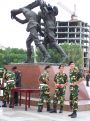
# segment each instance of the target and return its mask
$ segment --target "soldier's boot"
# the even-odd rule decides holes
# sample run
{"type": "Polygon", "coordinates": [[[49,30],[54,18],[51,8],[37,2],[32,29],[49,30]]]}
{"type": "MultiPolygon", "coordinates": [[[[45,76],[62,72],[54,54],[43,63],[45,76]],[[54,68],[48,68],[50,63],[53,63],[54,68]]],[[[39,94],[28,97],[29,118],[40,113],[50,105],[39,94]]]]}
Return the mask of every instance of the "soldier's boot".
{"type": "Polygon", "coordinates": [[[3,101],[3,103],[2,107],[7,107],[6,102],[7,101],[3,101]]]}
{"type": "Polygon", "coordinates": [[[74,112],[68,115],[69,117],[70,115],[70,117],[74,115],[75,112],[76,114],[75,110],[74,112]]]}
{"type": "Polygon", "coordinates": [[[44,62],[48,62],[48,61],[51,57],[46,49],[43,44],[39,44],[38,46],[40,50],[43,54],[44,58],[44,62]]]}
{"type": "Polygon", "coordinates": [[[72,113],[67,116],[72,116],[74,114],[72,113]]]}
{"type": "Polygon", "coordinates": [[[54,108],[50,110],[50,113],[57,113],[57,104],[54,104],[53,107],[54,108]]]}
{"type": "Polygon", "coordinates": [[[59,52],[62,57],[62,62],[64,62],[68,57],[61,46],[60,46],[56,43],[55,42],[51,44],[53,45],[51,46],[55,47],[55,49],[59,52]]]}
{"type": "Polygon", "coordinates": [[[63,106],[61,106],[60,109],[59,113],[63,113],[63,106]]]}
{"type": "Polygon", "coordinates": [[[50,105],[51,104],[47,103],[47,111],[50,111],[50,105]]]}
{"type": "Polygon", "coordinates": [[[12,99],[10,98],[9,108],[12,108],[12,99]]]}
{"type": "Polygon", "coordinates": [[[43,108],[43,105],[38,105],[38,110],[36,111],[41,112],[42,112],[43,108]]]}
{"type": "Polygon", "coordinates": [[[76,118],[77,116],[77,112],[75,110],[71,116],[71,118],[76,118]]]}

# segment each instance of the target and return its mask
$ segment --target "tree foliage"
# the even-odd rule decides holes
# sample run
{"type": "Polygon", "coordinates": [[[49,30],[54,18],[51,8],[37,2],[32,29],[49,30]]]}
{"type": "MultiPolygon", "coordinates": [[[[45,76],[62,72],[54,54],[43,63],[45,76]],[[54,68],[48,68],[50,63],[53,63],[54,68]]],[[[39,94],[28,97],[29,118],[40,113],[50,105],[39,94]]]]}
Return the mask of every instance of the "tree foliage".
{"type": "MultiPolygon", "coordinates": [[[[6,48],[5,50],[1,49],[0,50],[0,66],[3,66],[4,64],[15,63],[20,63],[25,62],[26,58],[27,54],[26,56],[26,51],[22,49],[14,48],[6,48]]],[[[82,49],[78,44],[72,43],[65,43],[60,46],[64,49],[64,50],[68,56],[68,60],[67,58],[66,61],[64,63],[68,64],[71,60],[75,62],[78,67],[81,68],[83,67],[83,60],[84,62],[83,55],[84,57],[82,49]]],[[[60,63],[58,64],[62,63],[62,58],[60,54],[53,48],[50,48],[49,46],[48,51],[51,56],[51,60],[50,58],[48,62],[50,63],[54,63],[56,64],[60,63]]],[[[37,49],[36,55],[35,56],[33,52],[32,57],[33,58],[35,57],[38,63],[39,62],[43,61],[44,54],[43,56],[42,53],[41,54],[40,50],[37,49]]]]}
{"type": "MultiPolygon", "coordinates": [[[[68,60],[67,58],[66,61],[64,63],[68,64],[71,60],[75,62],[78,67],[81,68],[83,67],[83,62],[84,64],[83,60],[84,61],[83,57],[83,53],[82,49],[79,44],[71,43],[65,43],[61,45],[61,46],[65,52],[68,56],[68,60]]],[[[53,48],[48,48],[48,51],[51,56],[51,59],[48,61],[51,63],[62,63],[62,58],[60,54],[53,48]]],[[[37,61],[41,61],[40,60],[43,55],[40,54],[40,51],[37,50],[37,56],[38,54],[37,59],[37,61]]]]}
{"type": "Polygon", "coordinates": [[[0,49],[0,66],[3,66],[4,64],[15,63],[21,63],[25,61],[26,59],[26,51],[22,49],[14,48],[5,48],[7,49],[2,50],[4,49],[0,49]]]}
{"type": "Polygon", "coordinates": [[[79,44],[71,43],[64,43],[62,46],[64,49],[69,58],[67,61],[68,61],[68,62],[72,60],[73,61],[74,61],[79,68],[82,68],[84,63],[84,59],[83,58],[84,56],[83,51],[79,44]]]}

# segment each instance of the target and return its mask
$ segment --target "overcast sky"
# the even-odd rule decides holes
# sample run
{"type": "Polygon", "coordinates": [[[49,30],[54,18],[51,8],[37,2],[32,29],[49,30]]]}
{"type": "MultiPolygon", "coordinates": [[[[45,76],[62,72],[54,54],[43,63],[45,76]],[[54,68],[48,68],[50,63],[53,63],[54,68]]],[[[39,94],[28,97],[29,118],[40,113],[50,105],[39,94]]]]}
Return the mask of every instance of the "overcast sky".
{"type": "MultiPolygon", "coordinates": [[[[3,45],[1,46],[9,47],[18,48],[22,48],[26,49],[26,40],[28,36],[28,35],[30,33],[26,32],[26,28],[27,24],[23,25],[10,18],[10,12],[12,9],[16,9],[24,6],[30,3],[35,0],[0,0],[0,46],[3,45]]],[[[78,19],[88,23],[90,26],[90,13],[89,15],[90,7],[89,0],[43,0],[47,2],[45,3],[50,3],[52,6],[57,5],[59,9],[59,15],[57,16],[57,20],[61,21],[65,21],[70,20],[71,13],[70,15],[69,11],[70,9],[73,13],[74,9],[74,4],[76,4],[76,14],[78,17],[78,19]],[[63,3],[64,8],[60,7],[58,1],[60,1],[62,5],[63,3]],[[68,10],[65,10],[65,8],[68,9],[68,10]]],[[[34,9],[34,10],[37,14],[37,11],[40,9],[38,8],[34,9]]]]}

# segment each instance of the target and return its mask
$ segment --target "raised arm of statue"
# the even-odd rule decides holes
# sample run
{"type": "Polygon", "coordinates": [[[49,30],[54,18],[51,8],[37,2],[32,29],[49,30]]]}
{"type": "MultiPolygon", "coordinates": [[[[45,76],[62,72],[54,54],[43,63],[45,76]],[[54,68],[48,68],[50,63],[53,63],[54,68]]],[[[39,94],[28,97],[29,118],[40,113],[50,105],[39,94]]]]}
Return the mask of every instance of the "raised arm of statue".
{"type": "Polygon", "coordinates": [[[35,1],[31,3],[24,7],[27,8],[32,9],[42,5],[45,3],[44,0],[35,0],[35,1]]]}
{"type": "Polygon", "coordinates": [[[22,11],[21,9],[14,9],[12,10],[11,11],[11,19],[14,19],[15,16],[23,12],[22,11]]]}
{"type": "Polygon", "coordinates": [[[31,3],[24,7],[27,8],[32,9],[39,6],[40,4],[40,0],[35,0],[35,1],[31,3]]]}
{"type": "Polygon", "coordinates": [[[23,20],[19,18],[16,16],[14,16],[14,19],[18,22],[22,24],[24,24],[28,22],[28,20],[26,19],[23,20]]]}
{"type": "Polygon", "coordinates": [[[40,7],[41,11],[45,14],[48,14],[47,4],[44,2],[44,3],[40,5],[40,7]]]}

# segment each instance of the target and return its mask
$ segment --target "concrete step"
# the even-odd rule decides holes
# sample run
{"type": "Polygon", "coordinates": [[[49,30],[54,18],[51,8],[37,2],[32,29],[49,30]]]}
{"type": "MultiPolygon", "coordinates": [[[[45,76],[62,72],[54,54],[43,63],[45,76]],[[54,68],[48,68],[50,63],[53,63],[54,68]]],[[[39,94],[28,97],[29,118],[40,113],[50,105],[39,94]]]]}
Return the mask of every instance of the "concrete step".
{"type": "MultiPolygon", "coordinates": [[[[79,100],[78,103],[78,111],[86,111],[90,110],[90,100],[79,100]]],[[[31,98],[30,105],[33,106],[37,106],[38,104],[39,99],[37,98],[31,98]]],[[[71,111],[69,103],[69,101],[65,101],[64,104],[64,111],[71,111]]],[[[22,103],[24,104],[25,103],[24,96],[22,99],[22,103]]],[[[46,102],[44,102],[44,106],[46,109],[46,102]]],[[[51,101],[51,107],[54,107],[52,105],[53,101],[51,101]]],[[[58,103],[58,110],[59,108],[59,101],[58,103]]]]}

